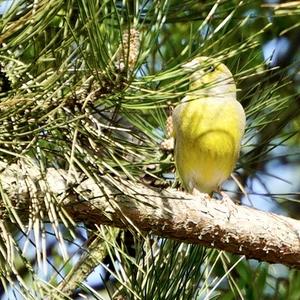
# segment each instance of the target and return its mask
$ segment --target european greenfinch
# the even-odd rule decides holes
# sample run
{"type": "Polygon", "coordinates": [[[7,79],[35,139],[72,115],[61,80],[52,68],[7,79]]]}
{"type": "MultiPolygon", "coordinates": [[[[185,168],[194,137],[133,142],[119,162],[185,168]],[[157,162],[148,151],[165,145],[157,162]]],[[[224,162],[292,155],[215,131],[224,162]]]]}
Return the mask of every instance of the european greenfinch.
{"type": "Polygon", "coordinates": [[[232,75],[228,68],[222,63],[213,61],[210,57],[198,57],[182,67],[190,73],[190,85],[187,94],[174,110],[172,115],[173,131],[173,136],[175,139],[175,160],[177,171],[184,187],[189,193],[196,194],[199,192],[211,194],[219,189],[221,185],[230,175],[234,168],[239,155],[241,142],[245,128],[245,113],[243,108],[236,98],[236,85],[232,75]]]}

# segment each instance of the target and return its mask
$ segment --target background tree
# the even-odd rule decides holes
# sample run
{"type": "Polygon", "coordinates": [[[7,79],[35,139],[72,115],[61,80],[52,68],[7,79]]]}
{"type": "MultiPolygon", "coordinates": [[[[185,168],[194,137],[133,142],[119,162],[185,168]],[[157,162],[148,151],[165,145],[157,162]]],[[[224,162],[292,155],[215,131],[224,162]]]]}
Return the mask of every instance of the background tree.
{"type": "Polygon", "coordinates": [[[172,154],[159,148],[165,137],[165,121],[171,110],[185,94],[188,86],[188,76],[179,66],[197,55],[209,56],[225,63],[233,73],[239,89],[238,98],[246,110],[248,122],[240,159],[236,172],[240,187],[232,181],[224,187],[232,197],[243,203],[297,217],[299,157],[298,151],[299,137],[299,23],[300,5],[297,1],[273,4],[256,1],[177,1],[173,0],[151,1],[86,1],[72,0],[24,1],[0,1],[2,14],[0,39],[1,77],[0,107],[1,197],[0,245],[2,297],[12,299],[57,299],[80,298],[85,293],[93,299],[271,299],[299,299],[298,271],[280,265],[272,266],[225,253],[216,249],[175,241],[142,231],[123,212],[117,198],[122,197],[122,201],[142,203],[150,189],[142,195],[131,196],[130,192],[138,186],[164,191],[170,187],[178,187],[175,177],[172,154]],[[96,191],[107,198],[107,206],[97,215],[91,213],[91,206],[97,207],[97,202],[90,198],[90,191],[96,191]],[[112,210],[118,211],[124,225],[121,230],[100,224],[109,222],[112,210]],[[88,202],[90,211],[82,209],[88,202]],[[282,183],[292,180],[292,186],[282,183]]]}

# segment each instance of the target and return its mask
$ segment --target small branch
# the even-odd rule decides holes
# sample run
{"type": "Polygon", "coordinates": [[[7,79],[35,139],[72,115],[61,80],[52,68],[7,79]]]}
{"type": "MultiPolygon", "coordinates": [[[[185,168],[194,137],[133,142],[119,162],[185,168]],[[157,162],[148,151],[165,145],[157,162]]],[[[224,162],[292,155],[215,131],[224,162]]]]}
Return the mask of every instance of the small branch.
{"type": "MultiPolygon", "coordinates": [[[[80,259],[73,267],[66,276],[63,281],[62,280],[58,287],[58,290],[65,295],[70,296],[75,292],[77,287],[83,282],[98,265],[102,263],[104,259],[108,254],[107,249],[107,245],[103,241],[103,237],[99,234],[92,234],[94,235],[90,238],[85,251],[80,258],[80,259]]],[[[113,244],[118,235],[119,231],[118,229],[114,229],[109,236],[109,238],[113,244]]]]}
{"type": "MultiPolygon", "coordinates": [[[[199,244],[256,259],[274,263],[279,263],[300,268],[300,222],[290,218],[256,210],[252,208],[232,204],[231,207],[219,200],[209,199],[204,195],[193,196],[174,190],[162,190],[152,189],[141,184],[124,181],[109,182],[105,176],[99,186],[91,179],[84,180],[69,193],[70,189],[67,185],[67,172],[51,168],[47,170],[46,179],[52,194],[61,199],[61,204],[75,221],[88,223],[105,224],[121,228],[135,227],[139,230],[160,236],[178,240],[188,243],[199,244]]],[[[29,202],[29,194],[30,184],[24,184],[24,170],[32,175],[32,186],[40,180],[38,171],[32,169],[37,167],[23,164],[22,166],[14,165],[7,168],[0,176],[3,188],[14,202],[20,208],[20,201],[29,202]],[[17,185],[18,189],[14,187],[12,182],[17,185]]],[[[68,183],[75,184],[75,179],[68,178],[68,183]]],[[[5,216],[2,205],[0,213],[5,216]]],[[[42,192],[38,197],[43,198],[42,192]]]]}

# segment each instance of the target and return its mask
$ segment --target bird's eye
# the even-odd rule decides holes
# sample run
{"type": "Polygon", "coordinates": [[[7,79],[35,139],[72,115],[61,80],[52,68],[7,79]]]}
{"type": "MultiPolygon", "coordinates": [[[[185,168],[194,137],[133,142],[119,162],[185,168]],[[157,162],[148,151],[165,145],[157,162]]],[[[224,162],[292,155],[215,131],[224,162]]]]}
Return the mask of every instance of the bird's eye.
{"type": "Polygon", "coordinates": [[[212,72],[215,71],[215,67],[214,66],[210,66],[208,69],[208,72],[212,72]]]}

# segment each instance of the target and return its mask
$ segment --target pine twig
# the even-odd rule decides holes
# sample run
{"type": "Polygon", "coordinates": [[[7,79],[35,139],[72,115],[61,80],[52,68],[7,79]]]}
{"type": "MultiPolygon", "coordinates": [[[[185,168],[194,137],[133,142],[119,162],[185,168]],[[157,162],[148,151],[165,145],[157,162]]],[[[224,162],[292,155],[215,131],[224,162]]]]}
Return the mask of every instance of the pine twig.
{"type": "MultiPolygon", "coordinates": [[[[94,233],[90,238],[87,245],[87,248],[78,261],[64,279],[59,285],[58,288],[64,295],[71,296],[76,290],[79,286],[90,274],[99,264],[101,264],[108,253],[107,250],[107,243],[104,243],[103,238],[100,234],[94,233]]],[[[112,240],[112,245],[117,237],[119,230],[115,228],[109,238],[112,240]]]]}

